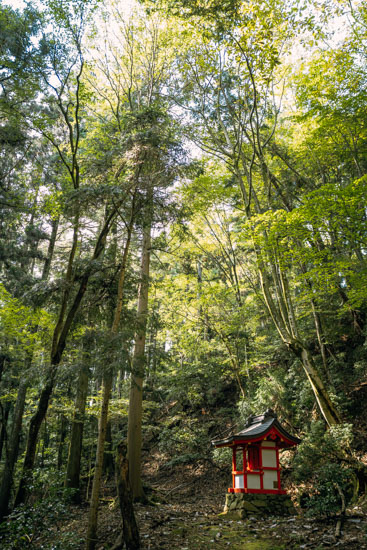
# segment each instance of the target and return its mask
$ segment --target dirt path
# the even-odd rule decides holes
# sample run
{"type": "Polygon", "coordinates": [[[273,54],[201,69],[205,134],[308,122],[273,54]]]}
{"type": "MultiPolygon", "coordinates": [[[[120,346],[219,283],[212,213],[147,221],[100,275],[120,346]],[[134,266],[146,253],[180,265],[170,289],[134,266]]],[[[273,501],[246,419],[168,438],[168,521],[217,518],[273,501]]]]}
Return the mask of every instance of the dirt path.
{"type": "MultiPolygon", "coordinates": [[[[295,516],[287,518],[266,518],[260,521],[255,518],[241,521],[229,520],[220,515],[223,510],[228,480],[220,476],[215,472],[204,472],[199,469],[184,469],[164,474],[151,474],[147,480],[154,489],[150,497],[159,501],[154,505],[136,505],[136,511],[141,533],[142,550],[222,550],[226,549],[237,550],[287,550],[304,549],[313,550],[330,549],[367,550],[367,517],[349,516],[344,523],[341,539],[335,540],[335,519],[328,521],[310,520],[301,516],[295,516]]],[[[108,548],[108,545],[101,545],[100,550],[108,548]]]]}
{"type": "MultiPolygon", "coordinates": [[[[135,509],[140,529],[142,550],[225,550],[294,550],[298,549],[315,550],[330,549],[367,550],[367,518],[356,514],[348,517],[344,523],[341,539],[335,540],[335,519],[328,521],[311,520],[300,516],[285,518],[266,518],[259,520],[252,518],[240,521],[229,520],[219,515],[223,510],[227,481],[216,474],[211,475],[195,469],[176,471],[158,475],[150,475],[148,481],[152,489],[148,495],[153,503],[149,505],[137,504],[135,509]]],[[[72,508],[69,520],[50,528],[47,537],[41,535],[31,546],[45,550],[83,550],[89,508],[85,506],[72,508]]],[[[113,487],[105,487],[105,493],[100,506],[97,550],[106,550],[114,544],[120,532],[121,521],[113,487]]]]}

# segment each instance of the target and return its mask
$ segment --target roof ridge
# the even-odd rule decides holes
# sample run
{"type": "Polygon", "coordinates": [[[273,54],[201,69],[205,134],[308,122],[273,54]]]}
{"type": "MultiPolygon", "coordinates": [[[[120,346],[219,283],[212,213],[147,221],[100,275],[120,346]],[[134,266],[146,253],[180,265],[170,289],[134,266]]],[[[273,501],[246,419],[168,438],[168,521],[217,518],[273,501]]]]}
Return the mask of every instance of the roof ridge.
{"type": "Polygon", "coordinates": [[[299,443],[301,441],[291,434],[282,426],[278,420],[277,415],[272,409],[267,409],[262,415],[250,415],[247,419],[245,426],[242,430],[222,440],[214,440],[211,442],[215,445],[227,445],[238,440],[244,439],[244,441],[250,441],[263,435],[265,436],[270,430],[275,428],[277,430],[280,437],[285,437],[290,445],[299,443]]]}

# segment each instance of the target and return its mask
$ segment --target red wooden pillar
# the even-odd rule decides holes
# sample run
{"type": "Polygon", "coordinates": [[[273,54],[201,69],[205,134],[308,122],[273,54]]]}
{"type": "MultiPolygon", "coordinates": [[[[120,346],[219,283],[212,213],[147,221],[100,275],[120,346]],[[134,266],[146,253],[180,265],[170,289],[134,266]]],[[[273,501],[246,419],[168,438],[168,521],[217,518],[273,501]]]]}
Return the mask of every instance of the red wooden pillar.
{"type": "Polygon", "coordinates": [[[235,472],[237,467],[236,464],[236,447],[235,445],[232,449],[232,484],[233,490],[235,487],[235,472]]]}
{"type": "Polygon", "coordinates": [[[247,446],[244,446],[243,449],[243,474],[244,486],[244,490],[247,491],[247,457],[246,459],[247,446]]]}

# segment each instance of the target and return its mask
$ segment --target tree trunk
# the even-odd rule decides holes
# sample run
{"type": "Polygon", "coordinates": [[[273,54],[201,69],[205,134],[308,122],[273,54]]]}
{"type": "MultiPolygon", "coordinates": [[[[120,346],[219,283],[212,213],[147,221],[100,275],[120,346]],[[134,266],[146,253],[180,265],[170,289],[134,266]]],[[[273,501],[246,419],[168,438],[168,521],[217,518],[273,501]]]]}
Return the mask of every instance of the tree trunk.
{"type": "MultiPolygon", "coordinates": [[[[81,278],[80,284],[75,296],[67,312],[69,293],[68,288],[64,293],[58,319],[54,329],[52,345],[50,366],[46,375],[46,382],[41,392],[37,409],[30,422],[28,434],[26,452],[23,465],[23,470],[18,490],[15,501],[15,506],[25,502],[27,494],[26,487],[28,482],[32,476],[32,472],[34,464],[38,437],[42,422],[46,416],[50,399],[53,391],[57,370],[62,358],[69,332],[86,290],[91,272],[90,267],[81,278]]],[[[106,239],[112,222],[116,215],[119,205],[118,204],[107,214],[96,242],[93,255],[90,264],[99,258],[105,247],[106,239]]],[[[65,282],[71,284],[72,272],[72,268],[77,246],[77,229],[74,227],[74,238],[72,248],[70,252],[65,282]]]]}
{"type": "Polygon", "coordinates": [[[11,406],[11,401],[7,401],[2,408],[2,423],[0,433],[0,459],[1,461],[4,445],[5,442],[6,444],[7,436],[7,426],[9,414],[11,406]]]}
{"type": "Polygon", "coordinates": [[[329,426],[335,425],[340,423],[341,419],[337,410],[333,404],[324,385],[324,384],[319,375],[308,350],[304,347],[297,345],[295,347],[295,353],[300,356],[304,370],[310,383],[322,415],[329,426]]]}
{"type": "Polygon", "coordinates": [[[80,499],[80,467],[83,435],[85,410],[88,388],[89,369],[87,364],[83,363],[79,372],[75,402],[75,408],[71,431],[66,476],[65,483],[65,487],[76,489],[76,493],[74,498],[77,503],[80,499]]]}
{"type": "Polygon", "coordinates": [[[112,387],[112,373],[107,373],[103,379],[101,412],[99,420],[98,437],[96,457],[95,468],[90,505],[88,524],[86,547],[86,550],[94,550],[97,542],[97,523],[99,496],[102,473],[103,460],[104,454],[104,447],[108,414],[109,399],[112,387]]]}
{"type": "Polygon", "coordinates": [[[9,360],[9,355],[3,352],[0,352],[0,380],[1,380],[5,365],[9,360]]]}
{"type": "Polygon", "coordinates": [[[323,369],[323,373],[328,383],[333,387],[333,382],[330,375],[327,362],[327,350],[325,345],[325,341],[320,315],[316,307],[315,300],[311,299],[310,301],[313,315],[316,333],[322,359],[323,369]]]}
{"type": "Polygon", "coordinates": [[[47,256],[44,263],[41,279],[42,281],[46,281],[48,278],[51,266],[56,240],[59,222],[59,218],[52,220],[51,224],[52,228],[49,245],[48,247],[47,256]]]}
{"type": "MultiPolygon", "coordinates": [[[[277,291],[283,293],[283,298],[282,303],[283,309],[278,308],[272,297],[268,276],[261,255],[260,249],[256,245],[256,250],[258,261],[258,272],[265,304],[276,328],[282,340],[295,355],[301,360],[303,368],[312,388],[317,403],[320,409],[321,414],[329,426],[340,423],[341,420],[337,410],[330,398],[323,382],[319,375],[316,367],[305,344],[299,336],[295,316],[293,312],[292,302],[285,274],[280,273],[281,280],[273,281],[274,285],[278,287],[277,291]]],[[[275,277],[274,272],[274,265],[271,276],[275,277]]]]}
{"type": "Polygon", "coordinates": [[[36,412],[31,418],[29,427],[25,457],[23,467],[22,475],[16,496],[14,506],[16,507],[25,502],[27,495],[27,484],[32,474],[35,458],[39,431],[47,412],[49,401],[54,387],[57,365],[51,365],[48,370],[46,382],[41,392],[36,412]]]}
{"type": "Polygon", "coordinates": [[[29,384],[28,380],[24,379],[19,385],[16,404],[15,406],[13,423],[9,446],[9,451],[6,456],[0,489],[0,523],[9,511],[9,503],[11,494],[11,490],[13,482],[13,477],[14,467],[17,459],[19,446],[19,438],[21,430],[24,409],[27,389],[29,384]]]}
{"type": "MultiPolygon", "coordinates": [[[[97,540],[97,526],[99,497],[102,474],[105,441],[108,416],[108,411],[110,395],[112,387],[113,377],[108,364],[103,380],[102,399],[102,405],[100,414],[98,435],[96,459],[92,490],[88,523],[86,546],[86,550],[94,550],[97,540]]],[[[111,329],[112,334],[116,334],[118,330],[120,322],[122,309],[124,290],[124,284],[128,257],[135,214],[135,194],[134,194],[131,213],[126,242],[124,248],[118,283],[117,303],[111,329]]]]}
{"type": "Polygon", "coordinates": [[[67,426],[68,422],[67,419],[64,414],[61,415],[60,424],[60,431],[58,447],[57,468],[58,471],[60,471],[62,467],[63,461],[64,448],[64,444],[67,432],[67,426]]]}
{"type": "Polygon", "coordinates": [[[129,463],[126,454],[127,451],[126,444],[121,442],[117,447],[116,462],[116,483],[123,525],[123,539],[126,545],[127,550],[138,550],[140,547],[140,540],[138,528],[135,517],[133,506],[133,498],[129,481],[129,463]]]}
{"type": "Polygon", "coordinates": [[[106,428],[106,434],[104,454],[103,463],[103,473],[109,478],[113,476],[114,470],[114,464],[112,446],[112,429],[111,422],[112,421],[108,420],[106,428]]]}
{"type": "MultiPolygon", "coordinates": [[[[132,364],[131,383],[129,401],[128,434],[128,459],[130,467],[130,482],[134,499],[143,499],[144,495],[141,480],[141,454],[142,432],[142,390],[145,366],[145,347],[148,305],[149,277],[150,257],[151,235],[151,216],[148,216],[149,220],[144,229],[143,237],[140,276],[140,281],[137,311],[137,328],[135,336],[135,343],[132,364]]],[[[151,208],[151,203],[148,203],[148,208],[151,208]]]]}
{"type": "Polygon", "coordinates": [[[40,454],[39,453],[39,449],[42,449],[40,460],[40,467],[43,469],[45,466],[45,458],[46,452],[45,452],[49,445],[50,437],[50,435],[47,422],[47,418],[46,416],[43,422],[43,436],[40,438],[38,446],[38,450],[36,451],[36,455],[40,454]]]}

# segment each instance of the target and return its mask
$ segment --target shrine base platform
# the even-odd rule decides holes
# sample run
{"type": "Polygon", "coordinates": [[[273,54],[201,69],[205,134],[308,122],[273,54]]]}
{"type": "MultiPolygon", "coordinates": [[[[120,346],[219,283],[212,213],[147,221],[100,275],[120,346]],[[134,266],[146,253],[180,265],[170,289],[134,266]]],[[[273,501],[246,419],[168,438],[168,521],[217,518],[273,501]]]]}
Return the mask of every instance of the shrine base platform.
{"type": "Polygon", "coordinates": [[[260,494],[230,493],[226,495],[226,500],[223,515],[231,519],[244,519],[250,517],[254,517],[259,518],[267,516],[285,516],[294,515],[296,512],[292,501],[288,495],[276,494],[278,495],[266,494],[260,494]]]}

